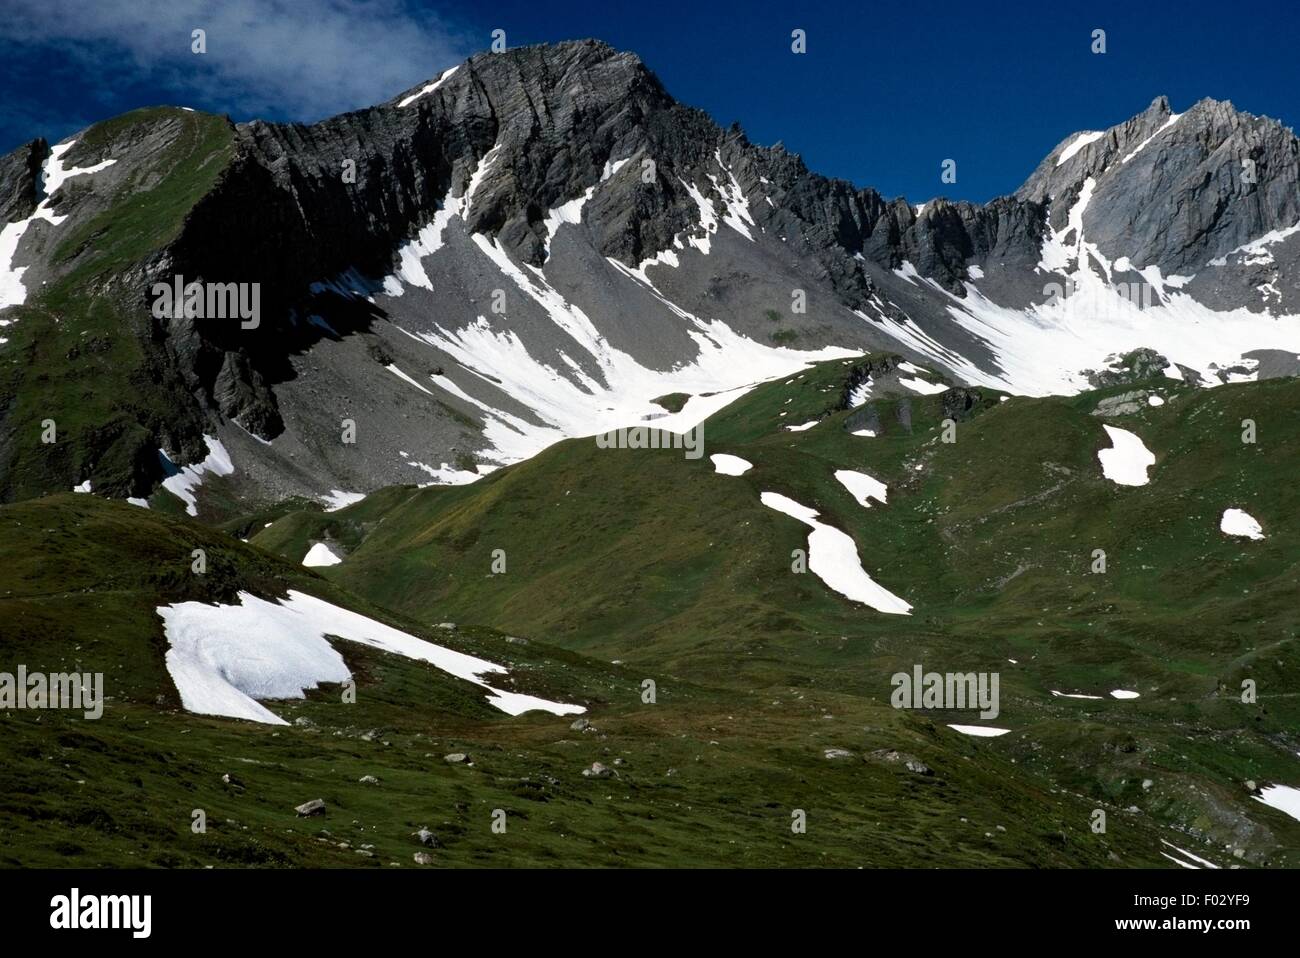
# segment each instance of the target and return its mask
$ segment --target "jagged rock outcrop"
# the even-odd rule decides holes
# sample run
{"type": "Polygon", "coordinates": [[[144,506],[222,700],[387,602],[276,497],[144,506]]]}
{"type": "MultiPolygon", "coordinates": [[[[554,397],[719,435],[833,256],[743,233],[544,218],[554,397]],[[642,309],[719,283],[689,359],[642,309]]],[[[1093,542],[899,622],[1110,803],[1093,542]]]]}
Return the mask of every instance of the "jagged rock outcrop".
{"type": "Polygon", "coordinates": [[[38,138],[0,158],[0,224],[21,220],[31,215],[39,202],[41,165],[49,153],[49,147],[45,140],[38,138]]]}
{"type": "Polygon", "coordinates": [[[1164,274],[1196,274],[1212,261],[1268,233],[1300,224],[1300,147],[1293,133],[1275,120],[1237,111],[1230,102],[1203,99],[1182,114],[1174,115],[1167,98],[1157,97],[1143,114],[1099,134],[1062,162],[1062,155],[1078,137],[1072,137],[1046,158],[1015,196],[1026,201],[1051,202],[1051,223],[1059,230],[1089,177],[1096,183],[1082,220],[1086,236],[1107,257],[1128,256],[1136,266],[1158,266],[1164,274]]]}

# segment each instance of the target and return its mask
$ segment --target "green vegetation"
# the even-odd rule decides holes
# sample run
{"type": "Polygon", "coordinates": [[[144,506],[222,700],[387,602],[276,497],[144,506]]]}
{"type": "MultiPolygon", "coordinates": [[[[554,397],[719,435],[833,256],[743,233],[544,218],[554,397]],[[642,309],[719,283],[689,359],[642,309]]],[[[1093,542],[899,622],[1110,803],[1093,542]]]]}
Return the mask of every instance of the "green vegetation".
{"type": "MultiPolygon", "coordinates": [[[[641,671],[606,665],[533,641],[524,644],[483,629],[432,630],[386,614],[302,571],[199,525],[89,496],[66,495],[0,508],[0,612],[6,623],[3,652],[6,669],[103,671],[109,700],[100,721],[65,711],[6,711],[0,748],[9,786],[0,796],[0,862],[12,866],[228,866],[415,867],[414,853],[426,852],[438,866],[573,865],[973,865],[1103,863],[1110,843],[1087,835],[1083,802],[1050,798],[1041,786],[1016,780],[1006,760],[872,703],[791,686],[774,699],[660,674],[656,704],[641,702],[641,671]],[[485,705],[479,691],[426,666],[345,642],[338,643],[359,683],[355,704],[345,704],[334,688],[312,691],[305,700],[272,703],[290,728],[202,717],[181,711],[162,662],[166,647],[155,607],[174,601],[230,600],[240,588],[272,596],[298,587],[453,647],[508,663],[527,690],[589,705],[591,730],[571,730],[569,719],[535,713],[512,719],[485,705]],[[865,750],[876,743],[922,755],[935,774],[918,776],[865,750]],[[850,760],[828,761],[821,752],[851,739],[862,752],[850,760]],[[311,798],[325,799],[325,816],[299,820],[292,809],[311,798]],[[189,574],[190,549],[209,549],[209,575],[189,574]],[[808,813],[808,834],[795,837],[789,828],[794,808],[808,813]],[[491,815],[499,807],[507,812],[505,835],[491,832],[491,815]],[[617,775],[597,780],[580,773],[597,761],[617,775]],[[438,847],[424,847],[411,834],[425,826],[437,836],[438,847]],[[444,754],[466,752],[473,764],[449,765],[444,754]],[[207,832],[191,831],[196,808],[206,816],[207,832]],[[1063,833],[1058,821],[1060,802],[1073,809],[1063,833]]],[[[1158,863],[1154,831],[1141,824],[1132,863],[1158,863]]]]}
{"type": "Polygon", "coordinates": [[[224,117],[166,107],[139,109],[91,127],[72,149],[71,160],[119,140],[159,134],[160,120],[178,129],[162,131],[167,138],[166,146],[147,166],[129,171],[131,176],[110,208],[61,239],[54,255],[57,262],[79,261],[75,270],[42,296],[47,304],[58,310],[82,294],[88,282],[140,261],[175,239],[194,204],[211,190],[234,156],[234,137],[230,122],[224,117]]]}
{"type": "Polygon", "coordinates": [[[0,486],[0,500],[13,501],[91,479],[95,489],[121,497],[144,494],[162,423],[185,422],[187,387],[169,366],[148,352],[150,316],[142,303],[123,302],[103,278],[145,258],[175,237],[188,211],[212,186],[233,155],[233,134],[225,119],[166,107],[134,112],[91,128],[73,149],[71,159],[116,140],[157,134],[160,117],[176,127],[154,161],[131,172],[129,182],[105,211],[67,236],[60,235],[55,258],[72,266],[69,272],[12,313],[14,324],[6,328],[5,362],[0,363],[0,417],[10,441],[0,486]],[[43,422],[55,423],[56,443],[42,443],[43,422]]]}
{"type": "Polygon", "coordinates": [[[5,714],[4,761],[18,786],[0,801],[6,864],[411,866],[418,850],[440,865],[1169,866],[1162,839],[1221,863],[1299,865],[1300,823],[1251,799],[1245,781],[1295,783],[1297,622],[1296,464],[1300,459],[1300,380],[1274,380],[1202,390],[1160,381],[1166,404],[1119,419],[1157,456],[1147,487],[1121,487],[1103,478],[1095,452],[1110,444],[1092,408],[1122,386],[1067,398],[1007,399],[985,390],[950,444],[942,441],[944,399],[874,385],[867,407],[839,408],[856,361],[832,361],[751,391],[704,424],[706,457],[688,461],[680,451],[600,449],[591,439],[566,442],[468,486],[384,489],[336,513],[300,500],[226,523],[221,530],[86,496],[61,496],[0,508],[0,612],[5,660],[37,669],[106,671],[113,699],[99,723],[61,712],[5,714]],[[594,732],[551,715],[502,716],[473,688],[427,667],[339,641],[361,687],[353,706],[329,687],[272,708],[298,725],[274,728],[183,713],[164,670],[159,604],[232,598],[240,588],[271,597],[292,586],[505,665],[535,695],[587,704],[594,732]],[[792,551],[807,548],[807,527],[760,504],[762,491],[787,494],[854,538],[868,574],[915,606],[913,616],[886,616],[842,598],[813,574],[792,572],[792,551]],[[966,738],[945,723],[983,724],[972,712],[892,709],[890,676],[920,663],[929,672],[999,672],[1002,738],[966,738]],[[833,476],[838,469],[860,470],[888,484],[888,503],[863,508],[833,476]],[[1223,536],[1217,522],[1226,507],[1245,508],[1269,535],[1257,542],[1223,536]],[[297,565],[313,541],[332,541],[347,558],[317,575],[297,565]],[[717,474],[707,454],[732,453],[754,464],[742,477],[717,474]],[[331,809],[323,819],[295,820],[293,806],[319,796],[331,809]],[[210,577],[188,573],[189,550],[209,548],[210,577]],[[426,825],[442,846],[425,850],[410,834],[426,825]],[[190,832],[191,809],[207,810],[208,834],[190,832]],[[928,776],[883,756],[892,750],[929,768],[928,776]],[[875,439],[851,435],[865,414],[877,424],[875,439]],[[1241,443],[1243,418],[1258,423],[1258,445],[1241,443]],[[618,773],[602,780],[580,774],[595,761],[618,773]],[[494,808],[507,809],[507,834],[491,833],[494,808]],[[1258,704],[1239,701],[1245,678],[1258,684],[1258,704]],[[807,834],[790,832],[793,810],[808,812],[807,834]],[[1107,810],[1107,832],[1090,831],[1093,809],[1107,810]],[[494,575],[493,550],[507,550],[508,571],[494,575]],[[444,763],[447,752],[469,752],[472,766],[444,763]],[[656,702],[642,701],[643,680],[655,681],[656,702]],[[1106,551],[1106,573],[1093,573],[1096,548],[1106,551]],[[1110,698],[1113,688],[1140,691],[1133,701],[1110,698]]]}
{"type": "Polygon", "coordinates": [[[1295,419],[1300,383],[1284,379],[1201,391],[1163,382],[1168,404],[1124,419],[1158,457],[1148,487],[1122,488],[1103,478],[1095,452],[1110,444],[1090,409],[1111,390],[1070,398],[995,402],[958,426],[957,443],[941,443],[942,396],[886,395],[870,402],[881,428],[875,440],[852,436],[845,425],[863,410],[835,411],[848,365],[838,361],[753,391],[705,424],[706,451],[733,453],[755,464],[743,477],[718,476],[707,459],[688,461],[675,451],[600,450],[591,442],[566,442],[470,487],[412,491],[326,576],[420,619],[449,614],[548,638],[572,648],[696,678],[724,675],[759,696],[788,685],[871,699],[887,698],[890,675],[919,663],[944,671],[1001,671],[1005,736],[984,746],[1016,759],[1019,769],[1100,801],[1113,801],[1228,845],[1249,817],[1270,822],[1255,853],[1265,858],[1296,839],[1296,823],[1249,800],[1244,781],[1293,781],[1297,709],[1286,690],[1297,667],[1296,542],[1286,520],[1300,505],[1288,477],[1300,455],[1295,419]],[[917,607],[912,617],[884,617],[841,598],[813,576],[790,573],[791,551],[806,546],[806,528],[758,503],[765,489],[788,495],[855,537],[869,574],[917,607]],[[889,505],[863,509],[832,476],[837,468],[862,470],[889,485],[889,505]],[[1270,538],[1256,543],[1221,535],[1218,519],[1226,507],[1243,507],[1262,522],[1270,538]],[[509,575],[490,576],[491,551],[508,549],[509,575]],[[1237,701],[1245,677],[1262,689],[1258,707],[1237,701]],[[1257,420],[1261,444],[1241,444],[1240,421],[1257,420]],[[1107,573],[1092,574],[1093,549],[1106,550],[1107,573]],[[791,435],[781,425],[817,418],[817,427],[791,435]],[[1052,690],[1103,696],[1100,701],[1053,697],[1052,690]],[[1114,701],[1111,689],[1138,689],[1138,700],[1114,701]]]}

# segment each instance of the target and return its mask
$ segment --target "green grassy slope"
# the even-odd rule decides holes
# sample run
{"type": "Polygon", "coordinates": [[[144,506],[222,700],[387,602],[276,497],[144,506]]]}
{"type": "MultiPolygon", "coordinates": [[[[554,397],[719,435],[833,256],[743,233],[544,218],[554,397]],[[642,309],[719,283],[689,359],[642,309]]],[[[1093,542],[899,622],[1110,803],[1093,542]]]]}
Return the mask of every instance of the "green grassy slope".
{"type": "MultiPolygon", "coordinates": [[[[56,237],[54,260],[69,271],[13,310],[0,366],[0,421],[5,439],[0,449],[0,502],[40,495],[66,481],[66,490],[89,477],[95,488],[122,497],[145,494],[149,486],[148,467],[155,463],[158,431],[185,416],[187,388],[148,346],[153,337],[145,303],[123,299],[127,292],[109,280],[141,262],[175,238],[192,206],[209,191],[234,156],[233,130],[226,118],[167,107],[139,110],[89,128],[69,153],[71,163],[84,151],[119,142],[129,149],[136,139],[168,131],[164,147],[143,163],[133,159],[128,180],[100,215],[56,237]],[[42,443],[43,421],[56,423],[56,443],[42,443]]],[[[65,189],[82,188],[74,178],[65,189]]]]}
{"type": "Polygon", "coordinates": [[[63,495],[0,508],[0,657],[5,671],[104,671],[109,700],[99,721],[66,711],[4,711],[0,753],[9,786],[0,796],[0,862],[7,865],[416,867],[415,852],[426,851],[437,865],[973,865],[1160,864],[1160,828],[1115,809],[1116,825],[1107,836],[1087,829],[1091,803],[1019,776],[1006,756],[875,703],[802,684],[760,694],[725,683],[699,683],[658,670],[656,701],[642,701],[643,670],[598,663],[536,642],[512,642],[488,630],[423,628],[369,606],[310,574],[216,530],[90,496],[63,495]],[[508,664],[523,690],[588,704],[592,729],[571,730],[570,719],[535,713],[510,718],[485,705],[479,692],[424,665],[337,641],[358,680],[357,701],[348,705],[328,686],[273,708],[293,724],[286,729],[181,712],[162,663],[166,645],[155,607],[172,601],[229,599],[239,589],[272,596],[297,587],[446,644],[508,664]],[[874,749],[899,749],[930,766],[925,775],[871,754],[874,749]],[[318,797],[328,805],[321,818],[297,819],[292,807],[318,797]],[[188,571],[192,548],[208,550],[208,575],[188,571]],[[438,835],[439,847],[426,849],[411,835],[423,825],[438,835]],[[595,761],[615,770],[606,780],[580,774],[595,761]],[[806,833],[790,831],[796,809],[807,815],[806,833]],[[467,751],[473,763],[453,766],[442,757],[467,751]],[[491,827],[496,808],[506,812],[504,835],[491,827]],[[849,748],[851,757],[827,760],[826,748],[849,748]],[[207,831],[193,832],[194,810],[203,810],[207,831]]]}
{"type": "Polygon", "coordinates": [[[1017,762],[1017,770],[1099,801],[1113,801],[1227,845],[1245,845],[1258,861],[1300,850],[1300,824],[1249,799],[1245,781],[1297,783],[1297,559],[1295,468],[1300,459],[1300,383],[1285,379],[1195,391],[1168,380],[1153,384],[1168,402],[1112,422],[1140,435],[1157,457],[1147,487],[1120,487],[1104,478],[1095,452],[1111,445],[1091,408],[1118,387],[1069,399],[988,401],[957,426],[956,443],[942,443],[943,397],[883,395],[870,402],[881,435],[870,439],[849,434],[864,410],[831,412],[848,370],[838,361],[750,393],[705,424],[705,451],[739,455],[755,464],[743,477],[717,476],[708,460],[686,461],[679,451],[601,450],[590,440],[568,442],[466,488],[386,491],[384,502],[275,523],[253,539],[297,559],[315,538],[345,543],[350,556],[324,575],[416,618],[462,617],[630,662],[759,691],[794,685],[874,703],[887,702],[895,670],[1000,671],[1003,725],[1014,733],[981,745],[1017,762]],[[868,573],[916,607],[911,617],[884,616],[837,596],[813,575],[791,573],[791,551],[806,545],[806,527],[759,504],[760,491],[790,495],[854,537],[868,573]],[[864,509],[832,478],[835,469],[860,469],[889,485],[889,504],[864,509]],[[1223,536],[1217,525],[1224,508],[1241,507],[1261,521],[1269,537],[1259,543],[1223,536]],[[1259,686],[1257,705],[1238,701],[1244,678],[1259,686]],[[1258,444],[1241,443],[1241,420],[1257,422],[1258,444]],[[507,573],[491,574],[494,549],[506,550],[507,573]],[[1094,549],[1106,551],[1107,572],[1091,573],[1094,549]],[[782,426],[824,416],[817,426],[798,433],[782,426]],[[1111,689],[1136,689],[1142,698],[1117,702],[1111,689]],[[1104,696],[1100,701],[1053,697],[1051,691],[1104,696]]]}

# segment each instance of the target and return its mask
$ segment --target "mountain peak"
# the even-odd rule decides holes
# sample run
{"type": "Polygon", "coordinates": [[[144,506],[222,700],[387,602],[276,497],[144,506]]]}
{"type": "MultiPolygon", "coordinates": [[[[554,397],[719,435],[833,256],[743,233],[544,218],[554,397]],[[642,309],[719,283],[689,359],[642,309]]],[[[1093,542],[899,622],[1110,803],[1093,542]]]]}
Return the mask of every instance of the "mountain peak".
{"type": "Polygon", "coordinates": [[[465,76],[493,76],[503,67],[508,68],[518,79],[590,74],[596,70],[605,75],[622,73],[627,76],[651,73],[638,55],[631,52],[618,50],[602,40],[589,38],[511,47],[501,52],[483,51],[473,54],[466,60],[447,68],[436,76],[398,94],[390,103],[407,104],[463,70],[465,76]]]}
{"type": "Polygon", "coordinates": [[[1168,97],[1162,94],[1155,97],[1145,111],[1139,116],[1145,117],[1151,115],[1158,116],[1168,116],[1173,112],[1168,97]]]}

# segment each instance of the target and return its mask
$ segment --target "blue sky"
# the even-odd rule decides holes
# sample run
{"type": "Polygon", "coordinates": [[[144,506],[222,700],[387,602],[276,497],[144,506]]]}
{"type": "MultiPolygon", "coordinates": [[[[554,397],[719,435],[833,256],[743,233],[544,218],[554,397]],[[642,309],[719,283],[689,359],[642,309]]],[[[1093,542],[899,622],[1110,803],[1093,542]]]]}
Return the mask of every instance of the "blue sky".
{"type": "Polygon", "coordinates": [[[1260,0],[1237,5],[1191,0],[1180,3],[932,2],[631,2],[332,0],[3,0],[0,49],[0,152],[40,134],[55,140],[98,120],[145,104],[174,103],[249,118],[309,120],[382,100],[489,45],[491,30],[504,29],[510,46],[593,36],[639,54],[677,99],[705,110],[724,126],[736,120],[757,143],[782,142],[816,171],[919,201],[938,194],[980,201],[1014,190],[1052,147],[1075,130],[1103,128],[1139,112],[1161,93],[1180,111],[1204,96],[1231,100],[1241,109],[1278,118],[1293,128],[1300,120],[1300,77],[1295,65],[1300,42],[1300,14],[1293,4],[1260,0]],[[201,58],[190,53],[190,30],[205,28],[209,51],[201,58]],[[789,35],[795,27],[807,31],[807,54],[792,54],[789,35]],[[940,184],[941,163],[957,160],[957,183],[940,184]],[[1091,33],[1106,30],[1107,53],[1091,53],[1091,33]]]}

